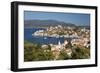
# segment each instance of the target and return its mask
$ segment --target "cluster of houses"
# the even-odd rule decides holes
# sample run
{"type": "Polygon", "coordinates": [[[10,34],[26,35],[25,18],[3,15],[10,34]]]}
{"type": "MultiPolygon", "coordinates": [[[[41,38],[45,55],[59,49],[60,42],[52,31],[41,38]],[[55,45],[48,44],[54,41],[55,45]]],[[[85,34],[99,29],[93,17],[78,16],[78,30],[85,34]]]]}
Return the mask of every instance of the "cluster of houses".
{"type": "Polygon", "coordinates": [[[73,30],[74,27],[64,27],[60,25],[56,26],[53,26],[55,27],[51,26],[47,28],[46,29],[46,30],[41,29],[43,30],[39,30],[33,33],[32,35],[35,36],[41,36],[54,37],[58,38],[61,37],[78,37],[77,33],[74,31],[73,30]]]}
{"type": "MultiPolygon", "coordinates": [[[[64,50],[69,57],[71,57],[73,49],[71,47],[67,47],[65,46],[69,45],[69,41],[65,40],[64,43],[61,44],[59,40],[58,44],[54,45],[55,44],[50,44],[51,48],[51,50],[46,49],[45,51],[52,51],[52,54],[56,57],[54,58],[55,60],[58,59],[61,51],[64,50]]],[[[78,39],[72,39],[70,42],[72,46],[77,45],[75,46],[80,46],[88,48],[90,47],[90,43],[88,43],[89,41],[89,39],[85,38],[82,38],[78,39]]],[[[42,48],[45,48],[49,45],[42,45],[42,48]]]]}
{"type": "MultiPolygon", "coordinates": [[[[70,40],[71,41],[65,40],[64,43],[62,43],[59,41],[58,40],[58,44],[54,45],[56,44],[49,44],[51,48],[51,50],[46,49],[46,50],[43,51],[52,51],[52,54],[56,57],[54,58],[55,60],[59,58],[60,53],[63,49],[64,50],[70,58],[71,55],[73,50],[71,49],[73,48],[67,47],[65,46],[70,44],[67,44],[70,42],[72,46],[77,45],[75,46],[80,46],[88,48],[90,48],[90,30],[84,28],[79,30],[79,32],[73,31],[73,28],[71,27],[67,27],[67,31],[64,30],[66,29],[62,29],[64,28],[60,25],[59,25],[55,27],[50,27],[46,30],[49,31],[46,33],[44,33],[44,30],[40,30],[35,32],[33,35],[40,36],[48,36],[49,34],[47,33],[50,32],[54,34],[49,35],[52,37],[53,35],[53,37],[57,37],[61,36],[56,33],[56,32],[60,30],[61,32],[63,30],[64,31],[64,35],[62,35],[66,38],[67,37],[78,37],[70,40]],[[81,36],[80,34],[81,32],[81,36]]],[[[47,45],[42,45],[42,48],[46,48],[49,46],[47,45]]]]}

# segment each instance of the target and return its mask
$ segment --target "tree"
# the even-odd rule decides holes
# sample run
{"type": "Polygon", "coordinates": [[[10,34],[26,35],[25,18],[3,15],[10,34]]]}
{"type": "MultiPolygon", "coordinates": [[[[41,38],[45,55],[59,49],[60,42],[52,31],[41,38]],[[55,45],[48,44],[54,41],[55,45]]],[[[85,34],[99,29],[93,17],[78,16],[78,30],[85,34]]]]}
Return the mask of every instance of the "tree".
{"type": "Polygon", "coordinates": [[[75,50],[72,54],[72,59],[86,59],[90,57],[90,50],[86,48],[80,47],[76,47],[78,48],[74,48],[75,50]]]}
{"type": "Polygon", "coordinates": [[[51,50],[50,52],[51,47],[49,45],[47,49],[48,50],[50,51],[43,52],[45,51],[42,49],[40,44],[36,44],[29,42],[25,42],[24,45],[24,61],[38,61],[49,60],[53,60],[53,56],[51,50]]]}
{"type": "Polygon", "coordinates": [[[59,58],[57,59],[62,60],[66,60],[72,58],[69,56],[68,55],[65,50],[62,50],[60,53],[59,58]]]}

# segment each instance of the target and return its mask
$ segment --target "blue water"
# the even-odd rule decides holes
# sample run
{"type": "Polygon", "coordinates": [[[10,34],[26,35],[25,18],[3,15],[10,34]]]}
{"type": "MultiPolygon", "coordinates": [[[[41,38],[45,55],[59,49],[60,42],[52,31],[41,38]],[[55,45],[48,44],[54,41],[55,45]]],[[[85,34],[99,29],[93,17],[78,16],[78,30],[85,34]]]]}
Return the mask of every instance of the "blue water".
{"type": "Polygon", "coordinates": [[[58,44],[58,40],[59,41],[62,43],[64,43],[65,38],[66,39],[69,40],[71,38],[58,37],[60,38],[52,37],[46,37],[34,36],[32,35],[35,31],[40,30],[46,30],[42,28],[25,28],[24,31],[24,40],[26,40],[34,43],[43,44],[58,44]],[[45,40],[45,38],[46,38],[46,39],[45,40]]]}

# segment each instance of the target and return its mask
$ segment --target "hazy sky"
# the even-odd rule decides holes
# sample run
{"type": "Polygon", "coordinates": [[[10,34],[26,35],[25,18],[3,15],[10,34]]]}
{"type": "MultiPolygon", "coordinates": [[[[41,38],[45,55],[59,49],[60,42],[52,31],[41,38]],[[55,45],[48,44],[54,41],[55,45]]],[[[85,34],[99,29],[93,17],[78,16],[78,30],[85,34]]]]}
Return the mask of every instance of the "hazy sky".
{"type": "Polygon", "coordinates": [[[77,13],[67,13],[53,12],[43,12],[29,11],[24,11],[24,20],[56,20],[65,22],[70,23],[76,24],[79,25],[90,25],[90,14],[83,14],[79,13],[81,14],[77,13]]]}

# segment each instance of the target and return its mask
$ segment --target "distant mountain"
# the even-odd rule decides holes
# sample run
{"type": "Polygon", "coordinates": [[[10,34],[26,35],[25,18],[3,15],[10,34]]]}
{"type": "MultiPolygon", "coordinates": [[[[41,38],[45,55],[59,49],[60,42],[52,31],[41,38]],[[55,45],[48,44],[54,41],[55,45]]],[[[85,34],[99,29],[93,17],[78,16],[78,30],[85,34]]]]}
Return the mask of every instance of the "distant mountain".
{"type": "Polygon", "coordinates": [[[51,20],[24,20],[24,27],[27,28],[42,27],[44,27],[55,26],[59,25],[64,26],[77,26],[75,24],[62,22],[63,21],[51,20]]]}

